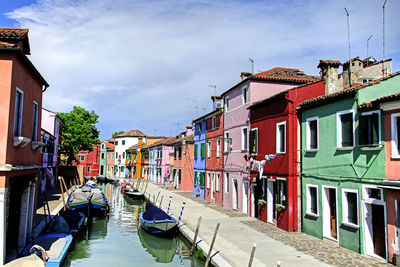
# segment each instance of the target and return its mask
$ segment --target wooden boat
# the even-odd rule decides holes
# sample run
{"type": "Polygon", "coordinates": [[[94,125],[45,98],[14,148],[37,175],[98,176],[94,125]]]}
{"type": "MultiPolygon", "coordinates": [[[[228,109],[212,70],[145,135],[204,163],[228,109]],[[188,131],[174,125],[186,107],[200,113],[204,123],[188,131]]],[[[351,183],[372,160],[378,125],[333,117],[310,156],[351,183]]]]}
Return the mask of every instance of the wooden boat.
{"type": "Polygon", "coordinates": [[[107,213],[109,208],[109,204],[107,199],[104,194],[101,190],[91,185],[85,184],[80,187],[75,189],[69,196],[66,204],[69,210],[76,210],[83,211],[88,216],[97,216],[104,217],[107,213]]]}
{"type": "Polygon", "coordinates": [[[72,235],[65,233],[47,233],[36,238],[26,246],[22,254],[24,256],[30,255],[29,250],[35,245],[37,245],[44,249],[45,253],[48,257],[47,262],[45,259],[44,262],[45,266],[48,267],[60,266],[67,254],[73,239],[72,235]]]}
{"type": "Polygon", "coordinates": [[[127,182],[123,182],[125,183],[121,183],[121,193],[123,194],[127,191],[128,191],[132,188],[133,188],[132,184],[127,182]]]}
{"type": "Polygon", "coordinates": [[[34,267],[44,267],[45,265],[42,259],[35,254],[34,254],[27,256],[16,259],[4,265],[4,267],[27,267],[25,266],[34,267]]]}
{"type": "Polygon", "coordinates": [[[140,226],[147,232],[157,236],[166,237],[174,236],[177,232],[178,226],[178,222],[171,216],[166,213],[161,209],[155,206],[150,203],[146,203],[146,211],[140,214],[139,221],[140,219],[140,226]]]}
{"type": "Polygon", "coordinates": [[[144,198],[144,193],[142,192],[140,192],[136,189],[132,189],[128,191],[125,191],[125,195],[132,199],[139,200],[145,199],[144,198]]]}

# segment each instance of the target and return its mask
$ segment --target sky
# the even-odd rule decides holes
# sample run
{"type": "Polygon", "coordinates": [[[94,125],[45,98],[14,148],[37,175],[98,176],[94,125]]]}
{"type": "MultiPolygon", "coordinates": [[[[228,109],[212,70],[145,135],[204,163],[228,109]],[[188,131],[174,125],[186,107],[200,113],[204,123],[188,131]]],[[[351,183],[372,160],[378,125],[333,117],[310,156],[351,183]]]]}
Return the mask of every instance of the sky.
{"type": "MultiPolygon", "coordinates": [[[[109,139],[114,131],[138,129],[148,135],[172,136],[182,131],[196,118],[212,110],[211,96],[215,89],[209,85],[216,85],[216,93],[221,94],[239,82],[241,71],[251,72],[252,68],[249,58],[254,59],[254,72],[260,72],[276,67],[297,68],[311,75],[320,75],[317,66],[320,59],[347,61],[349,57],[347,24],[344,6],[349,12],[351,57],[359,56],[364,59],[367,55],[367,40],[370,36],[368,55],[380,60],[383,56],[382,1],[372,0],[304,0],[248,1],[232,0],[162,0],[2,0],[0,4],[0,27],[15,27],[28,28],[31,51],[30,59],[50,85],[43,96],[43,107],[58,112],[68,112],[76,105],[99,114],[100,140],[109,139]]],[[[392,58],[392,72],[400,71],[400,0],[387,0],[385,11],[385,58],[392,58]]]]}

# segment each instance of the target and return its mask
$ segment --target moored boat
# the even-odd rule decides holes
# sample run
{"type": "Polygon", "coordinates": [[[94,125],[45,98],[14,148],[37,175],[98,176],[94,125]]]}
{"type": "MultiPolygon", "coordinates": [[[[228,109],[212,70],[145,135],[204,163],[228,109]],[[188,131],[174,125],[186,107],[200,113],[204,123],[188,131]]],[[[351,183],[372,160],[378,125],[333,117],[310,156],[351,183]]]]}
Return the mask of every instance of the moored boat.
{"type": "Polygon", "coordinates": [[[89,184],[85,184],[80,187],[75,189],[69,196],[66,204],[69,210],[77,210],[85,212],[89,216],[97,216],[104,217],[107,213],[109,206],[108,201],[103,192],[99,189],[89,184]]]}
{"type": "Polygon", "coordinates": [[[80,211],[74,210],[67,210],[65,211],[61,211],[58,216],[54,219],[50,225],[49,230],[51,232],[66,233],[71,234],[75,237],[78,233],[78,232],[81,228],[86,218],[84,213],[80,211]]]}
{"type": "Polygon", "coordinates": [[[139,192],[136,188],[136,190],[134,189],[132,189],[128,191],[125,191],[125,195],[132,199],[139,200],[144,199],[144,194],[143,192],[139,192]]]}
{"type": "Polygon", "coordinates": [[[177,232],[178,227],[178,223],[176,219],[169,215],[160,208],[155,206],[150,203],[146,203],[146,211],[140,214],[139,218],[141,227],[146,231],[154,235],[163,237],[167,237],[174,236],[177,232]]]}

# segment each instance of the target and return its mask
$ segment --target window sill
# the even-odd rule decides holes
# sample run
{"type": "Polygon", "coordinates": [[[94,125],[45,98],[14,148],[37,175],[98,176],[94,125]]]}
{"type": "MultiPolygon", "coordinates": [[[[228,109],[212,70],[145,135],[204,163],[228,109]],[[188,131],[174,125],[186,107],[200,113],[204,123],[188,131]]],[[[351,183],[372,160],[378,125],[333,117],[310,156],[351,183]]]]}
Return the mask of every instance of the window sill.
{"type": "Polygon", "coordinates": [[[379,151],[381,150],[383,146],[379,145],[380,146],[369,146],[361,147],[360,150],[365,151],[379,151]]]}
{"type": "Polygon", "coordinates": [[[26,137],[20,136],[14,136],[13,139],[13,146],[18,146],[23,147],[27,145],[27,144],[32,140],[26,137]]]}
{"type": "Polygon", "coordinates": [[[43,145],[44,147],[44,143],[35,141],[32,141],[32,149],[35,149],[33,150],[41,148],[43,145]]]}
{"type": "Polygon", "coordinates": [[[400,155],[391,155],[391,159],[394,160],[400,160],[400,155]]]}
{"type": "Polygon", "coordinates": [[[354,150],[354,146],[350,146],[348,147],[337,147],[337,150],[342,151],[347,151],[354,150]]]}
{"type": "Polygon", "coordinates": [[[249,151],[247,149],[243,149],[242,148],[241,153],[247,153],[249,151]]]}
{"type": "Polygon", "coordinates": [[[342,224],[348,227],[355,228],[353,229],[358,229],[361,227],[358,225],[354,225],[356,224],[346,222],[342,222],[342,224]]]}
{"type": "Polygon", "coordinates": [[[304,152],[309,153],[315,153],[319,150],[317,149],[308,149],[304,152]]]}
{"type": "Polygon", "coordinates": [[[286,154],[286,152],[276,152],[277,155],[282,155],[286,154]]]}
{"type": "Polygon", "coordinates": [[[317,214],[312,213],[308,212],[306,212],[305,215],[310,217],[317,218],[320,216],[317,214]]]}

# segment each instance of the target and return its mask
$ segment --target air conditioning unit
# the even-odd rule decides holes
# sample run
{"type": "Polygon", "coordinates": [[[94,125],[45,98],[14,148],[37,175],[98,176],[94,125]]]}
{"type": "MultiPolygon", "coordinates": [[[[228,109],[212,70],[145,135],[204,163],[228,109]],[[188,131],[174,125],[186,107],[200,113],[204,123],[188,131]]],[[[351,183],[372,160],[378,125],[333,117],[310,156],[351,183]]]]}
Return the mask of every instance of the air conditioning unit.
{"type": "Polygon", "coordinates": [[[215,103],[215,108],[222,108],[223,106],[223,104],[219,102],[217,103],[215,103]]]}

